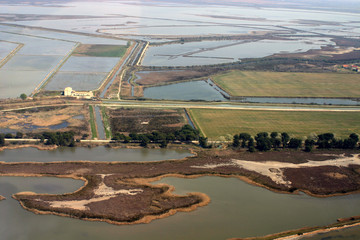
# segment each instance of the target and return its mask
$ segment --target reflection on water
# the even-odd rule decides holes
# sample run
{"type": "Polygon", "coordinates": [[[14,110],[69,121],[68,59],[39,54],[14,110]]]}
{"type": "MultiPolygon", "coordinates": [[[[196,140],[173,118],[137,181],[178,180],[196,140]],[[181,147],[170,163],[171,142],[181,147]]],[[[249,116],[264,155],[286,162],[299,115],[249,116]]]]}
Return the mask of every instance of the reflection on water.
{"type": "Polygon", "coordinates": [[[112,149],[101,146],[93,148],[78,147],[74,148],[62,147],[49,151],[41,151],[34,148],[26,148],[10,150],[5,150],[0,152],[0,161],[11,162],[45,162],[68,161],[115,161],[128,162],[157,161],[171,159],[181,159],[193,155],[189,152],[184,150],[156,149],[126,149],[122,148],[116,149],[112,149]]]}

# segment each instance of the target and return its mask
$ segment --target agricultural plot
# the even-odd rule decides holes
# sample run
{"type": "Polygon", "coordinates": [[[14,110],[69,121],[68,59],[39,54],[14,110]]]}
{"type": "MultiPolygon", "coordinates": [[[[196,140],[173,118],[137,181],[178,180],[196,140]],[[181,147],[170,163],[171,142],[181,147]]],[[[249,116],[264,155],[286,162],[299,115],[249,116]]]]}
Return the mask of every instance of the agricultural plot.
{"type": "Polygon", "coordinates": [[[360,133],[360,112],[317,112],[295,111],[271,111],[249,110],[224,110],[202,109],[192,109],[189,111],[192,118],[198,127],[209,139],[218,140],[221,136],[232,135],[244,132],[254,135],[260,132],[288,132],[291,136],[303,138],[315,134],[319,134],[329,132],[333,133],[338,137],[348,137],[352,132],[360,133]]]}
{"type": "Polygon", "coordinates": [[[318,97],[341,98],[358,98],[360,95],[360,75],[358,74],[321,73],[296,73],[274,72],[264,72],[236,71],[236,70],[213,76],[212,79],[222,88],[231,95],[233,96],[284,97],[318,97]]]}
{"type": "Polygon", "coordinates": [[[127,48],[126,46],[118,45],[99,45],[85,44],[81,44],[73,53],[73,55],[77,56],[81,56],[102,57],[122,57],[125,53],[127,48]]]}
{"type": "Polygon", "coordinates": [[[109,115],[111,128],[113,135],[116,133],[149,133],[154,131],[165,132],[171,132],[179,129],[187,123],[185,114],[183,110],[175,110],[167,109],[169,110],[149,109],[129,109],[121,108],[119,109],[109,109],[109,115]]]}

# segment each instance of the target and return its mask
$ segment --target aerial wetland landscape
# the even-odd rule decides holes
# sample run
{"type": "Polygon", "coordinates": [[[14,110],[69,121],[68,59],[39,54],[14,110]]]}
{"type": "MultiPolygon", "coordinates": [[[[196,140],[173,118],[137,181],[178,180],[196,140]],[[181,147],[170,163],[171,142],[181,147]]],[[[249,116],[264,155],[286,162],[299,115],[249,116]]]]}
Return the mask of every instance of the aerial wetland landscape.
{"type": "Polygon", "coordinates": [[[298,239],[325,240],[360,239],[360,3],[356,0],[286,1],[254,0],[213,1],[139,0],[62,0],[0,0],[0,239],[227,239],[236,240],[298,239]]]}

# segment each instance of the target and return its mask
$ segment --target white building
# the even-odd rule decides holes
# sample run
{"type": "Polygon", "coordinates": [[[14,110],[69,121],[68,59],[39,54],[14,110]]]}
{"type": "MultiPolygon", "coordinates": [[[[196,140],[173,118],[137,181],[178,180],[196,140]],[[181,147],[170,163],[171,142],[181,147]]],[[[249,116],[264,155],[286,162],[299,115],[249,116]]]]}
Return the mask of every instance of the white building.
{"type": "Polygon", "coordinates": [[[90,99],[94,97],[94,96],[92,91],[75,91],[70,87],[66,87],[64,90],[64,96],[69,97],[75,97],[79,99],[81,98],[84,99],[90,99]]]}

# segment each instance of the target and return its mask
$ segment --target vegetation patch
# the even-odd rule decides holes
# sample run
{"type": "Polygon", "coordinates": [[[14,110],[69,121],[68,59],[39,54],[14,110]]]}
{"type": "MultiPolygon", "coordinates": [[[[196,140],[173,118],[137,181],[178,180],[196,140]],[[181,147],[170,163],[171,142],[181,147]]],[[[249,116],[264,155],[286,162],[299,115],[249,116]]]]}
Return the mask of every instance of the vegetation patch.
{"type": "Polygon", "coordinates": [[[97,129],[95,119],[94,109],[93,106],[89,105],[90,121],[91,132],[92,134],[92,138],[97,138],[97,129]]]}
{"type": "Polygon", "coordinates": [[[125,54],[127,47],[128,46],[118,45],[102,45],[82,44],[77,47],[73,53],[73,55],[78,56],[84,56],[103,57],[121,57],[125,54]]]}
{"type": "Polygon", "coordinates": [[[155,131],[166,133],[175,131],[181,129],[187,122],[184,110],[162,109],[156,109],[134,108],[119,108],[117,109],[110,109],[109,112],[110,121],[110,125],[113,135],[116,133],[122,133],[126,134],[133,133],[149,133],[155,131]]]}
{"type": "Polygon", "coordinates": [[[346,138],[352,133],[360,133],[360,112],[343,112],[321,111],[317,112],[307,111],[272,111],[250,110],[225,110],[203,109],[190,109],[189,113],[205,136],[212,140],[216,140],[228,134],[234,135],[242,132],[246,132],[253,136],[260,132],[286,132],[292,137],[297,137],[302,138],[328,132],[334,133],[336,137],[346,138]]]}
{"type": "Polygon", "coordinates": [[[136,80],[136,84],[137,84],[148,87],[149,86],[168,84],[170,83],[189,80],[196,78],[207,76],[209,74],[206,72],[201,71],[187,70],[174,71],[168,70],[170,71],[154,71],[138,72],[135,74],[139,77],[136,80]]]}
{"type": "Polygon", "coordinates": [[[76,136],[80,136],[84,134],[88,133],[88,124],[86,120],[87,112],[87,108],[83,106],[52,106],[50,107],[40,107],[18,110],[19,111],[4,112],[0,112],[0,128],[8,129],[30,135],[46,131],[50,132],[59,131],[70,131],[74,132],[76,136]],[[79,116],[83,116],[80,119],[79,116]]]}
{"type": "Polygon", "coordinates": [[[350,98],[358,98],[360,95],[360,88],[359,84],[360,78],[360,74],[330,73],[308,73],[272,72],[250,71],[242,71],[234,70],[213,76],[213,80],[222,88],[232,96],[283,97],[317,97],[350,98]]]}
{"type": "Polygon", "coordinates": [[[106,136],[107,139],[110,139],[112,135],[111,136],[111,131],[109,119],[107,112],[105,107],[101,107],[101,110],[103,122],[106,136]]]}

